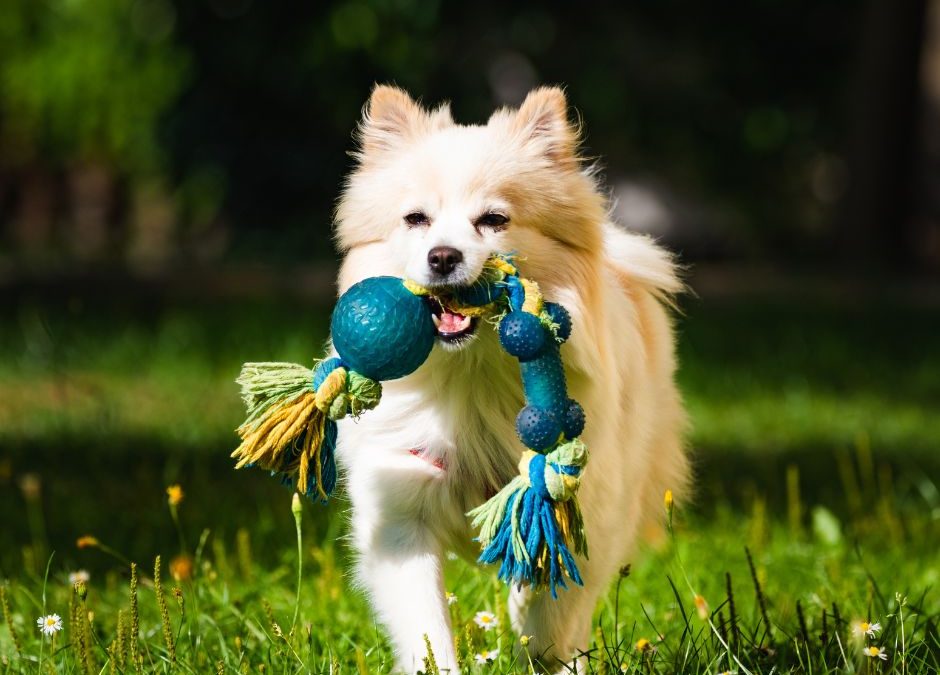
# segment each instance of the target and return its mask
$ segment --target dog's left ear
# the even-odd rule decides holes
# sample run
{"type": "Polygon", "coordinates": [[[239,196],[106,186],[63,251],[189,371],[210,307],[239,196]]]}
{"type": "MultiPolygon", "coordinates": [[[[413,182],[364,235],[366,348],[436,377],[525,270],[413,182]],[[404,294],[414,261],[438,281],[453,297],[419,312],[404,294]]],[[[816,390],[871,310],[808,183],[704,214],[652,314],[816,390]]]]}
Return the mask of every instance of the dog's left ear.
{"type": "Polygon", "coordinates": [[[578,165],[577,151],[579,135],[576,127],[571,124],[568,118],[568,106],[564,92],[559,86],[541,87],[530,92],[516,113],[513,123],[514,132],[521,136],[524,143],[534,146],[551,160],[560,164],[571,165],[578,165]]]}

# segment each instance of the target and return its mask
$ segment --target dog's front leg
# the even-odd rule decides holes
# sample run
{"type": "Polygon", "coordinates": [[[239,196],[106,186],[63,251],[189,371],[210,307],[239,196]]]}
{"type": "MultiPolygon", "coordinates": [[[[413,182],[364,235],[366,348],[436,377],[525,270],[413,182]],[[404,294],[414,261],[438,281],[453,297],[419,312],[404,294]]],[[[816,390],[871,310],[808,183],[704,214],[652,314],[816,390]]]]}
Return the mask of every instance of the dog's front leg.
{"type": "Polygon", "coordinates": [[[429,532],[417,523],[363,522],[361,515],[354,516],[354,535],[359,549],[358,574],[362,584],[369,592],[373,606],[392,639],[399,669],[411,673],[425,669],[424,660],[427,655],[426,634],[441,672],[457,673],[456,655],[444,591],[442,556],[440,547],[429,532]]]}

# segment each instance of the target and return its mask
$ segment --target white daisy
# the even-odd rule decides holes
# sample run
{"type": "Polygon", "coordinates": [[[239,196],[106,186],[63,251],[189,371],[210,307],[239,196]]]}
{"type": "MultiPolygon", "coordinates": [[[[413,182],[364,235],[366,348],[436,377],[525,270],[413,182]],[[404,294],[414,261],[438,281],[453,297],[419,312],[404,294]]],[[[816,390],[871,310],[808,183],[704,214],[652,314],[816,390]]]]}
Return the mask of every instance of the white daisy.
{"type": "Polygon", "coordinates": [[[45,635],[53,635],[62,629],[63,626],[61,618],[58,614],[50,614],[38,618],[36,622],[39,629],[45,635]]]}
{"type": "Polygon", "coordinates": [[[483,650],[482,652],[475,655],[475,660],[477,664],[484,664],[495,660],[499,653],[498,648],[493,650],[483,650]]]}
{"type": "Polygon", "coordinates": [[[80,569],[75,571],[68,574],[68,579],[70,584],[73,585],[80,582],[87,584],[90,580],[90,575],[88,571],[83,569],[80,569]]]}
{"type": "Polygon", "coordinates": [[[445,592],[445,597],[448,605],[454,605],[458,600],[457,596],[453,593],[448,591],[449,592],[445,592]]]}
{"type": "Polygon", "coordinates": [[[880,623],[873,623],[866,621],[861,621],[853,624],[853,632],[858,638],[866,635],[871,638],[874,638],[881,629],[880,623]]]}
{"type": "Polygon", "coordinates": [[[882,660],[887,660],[887,652],[883,648],[875,646],[870,646],[863,649],[863,653],[870,658],[878,658],[882,660]]]}
{"type": "Polygon", "coordinates": [[[498,626],[498,619],[492,612],[486,611],[480,611],[476,613],[473,622],[485,630],[488,631],[498,626]]]}

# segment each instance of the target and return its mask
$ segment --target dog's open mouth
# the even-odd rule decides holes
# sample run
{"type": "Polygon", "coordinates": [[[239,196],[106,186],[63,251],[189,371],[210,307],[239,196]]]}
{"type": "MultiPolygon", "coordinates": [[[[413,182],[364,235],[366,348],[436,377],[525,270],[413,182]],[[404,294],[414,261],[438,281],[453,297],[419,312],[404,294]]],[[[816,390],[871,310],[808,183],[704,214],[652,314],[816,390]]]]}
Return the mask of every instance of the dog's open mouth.
{"type": "Polygon", "coordinates": [[[446,343],[459,343],[469,339],[473,336],[477,325],[477,318],[466,316],[450,310],[437,298],[429,297],[432,314],[432,320],[436,329],[438,339],[446,343]]]}

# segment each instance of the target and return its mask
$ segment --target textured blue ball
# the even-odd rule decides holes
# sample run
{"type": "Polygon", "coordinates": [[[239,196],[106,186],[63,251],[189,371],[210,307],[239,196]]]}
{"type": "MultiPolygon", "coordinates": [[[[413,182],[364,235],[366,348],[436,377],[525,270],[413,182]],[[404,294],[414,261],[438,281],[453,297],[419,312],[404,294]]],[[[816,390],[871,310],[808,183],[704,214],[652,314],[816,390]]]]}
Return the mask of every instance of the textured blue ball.
{"type": "Polygon", "coordinates": [[[569,312],[560,304],[550,302],[546,302],[544,308],[551,319],[552,323],[557,324],[556,334],[557,338],[563,342],[567,340],[570,336],[572,327],[572,322],[569,312]]]}
{"type": "Polygon", "coordinates": [[[334,346],[344,363],[357,372],[377,381],[393,380],[414,372],[427,358],[434,344],[435,332],[430,310],[425,300],[411,293],[403,284],[401,279],[392,277],[372,277],[355,284],[341,296],[332,315],[331,330],[334,346]]]}
{"type": "Polygon", "coordinates": [[[539,356],[545,346],[546,338],[546,331],[538,317],[527,312],[517,311],[508,313],[499,324],[499,337],[502,347],[511,355],[522,361],[531,360],[539,356]]]}
{"type": "Polygon", "coordinates": [[[516,430],[521,440],[526,447],[536,451],[543,451],[552,447],[558,439],[561,432],[561,426],[554,413],[547,409],[527,404],[518,414],[516,420],[516,430]]]}
{"type": "Polygon", "coordinates": [[[564,413],[562,423],[562,429],[564,434],[567,439],[572,439],[578,437],[583,431],[585,424],[585,416],[583,408],[577,401],[569,398],[564,413]]]}

